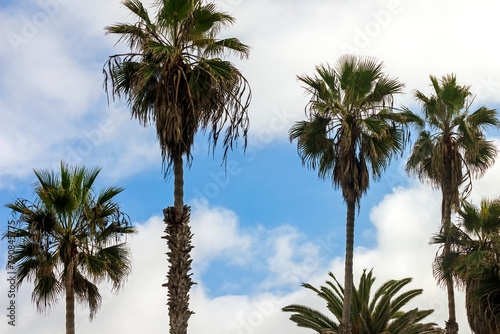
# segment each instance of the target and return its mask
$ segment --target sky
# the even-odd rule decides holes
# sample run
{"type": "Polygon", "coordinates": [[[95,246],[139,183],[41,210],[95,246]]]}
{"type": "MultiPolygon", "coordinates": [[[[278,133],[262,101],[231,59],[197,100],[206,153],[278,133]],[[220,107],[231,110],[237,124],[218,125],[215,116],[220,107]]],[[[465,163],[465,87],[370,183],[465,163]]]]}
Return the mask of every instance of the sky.
{"type": "MultiPolygon", "coordinates": [[[[195,141],[193,165],[185,174],[185,200],[192,208],[194,286],[190,295],[193,314],[189,326],[189,333],[213,332],[247,334],[285,331],[294,334],[311,332],[295,326],[280,309],[295,302],[327,311],[317,296],[299,286],[302,282],[321,285],[331,271],[343,282],[346,208],[339,191],[302,166],[294,144],[289,142],[287,133],[294,121],[302,120],[307,99],[296,75],[312,74],[316,65],[335,62],[344,53],[372,56],[383,62],[385,72],[405,83],[405,94],[398,97],[396,103],[420,111],[412,96],[415,88],[430,94],[429,77],[455,73],[460,83],[469,85],[476,96],[473,107],[500,108],[500,72],[497,16],[500,4],[494,0],[462,1],[400,0],[380,1],[342,0],[217,0],[216,4],[236,18],[236,24],[221,34],[236,37],[252,47],[249,59],[234,61],[252,87],[249,140],[245,155],[241,145],[230,153],[226,170],[221,165],[219,149],[212,158],[208,149],[208,138],[200,134],[195,141]]],[[[118,185],[127,189],[117,198],[139,231],[128,239],[133,256],[133,271],[122,291],[114,295],[106,284],[100,285],[104,303],[93,322],[88,321],[88,309],[78,306],[76,314],[76,332],[165,333],[168,327],[165,281],[167,265],[163,235],[162,209],[173,204],[173,178],[163,178],[159,148],[153,128],[145,128],[132,119],[124,102],[108,101],[103,87],[103,66],[108,56],[125,51],[125,45],[116,44],[116,37],[104,35],[104,26],[132,20],[119,0],[38,0],[12,1],[0,0],[0,201],[2,205],[20,198],[32,199],[33,169],[58,168],[61,159],[71,164],[102,167],[97,186],[118,185]]],[[[413,278],[410,288],[421,288],[425,291],[408,306],[436,310],[427,320],[442,326],[447,318],[446,292],[435,284],[431,264],[437,249],[428,242],[440,223],[440,193],[405,174],[404,167],[409,147],[402,158],[394,161],[380,180],[372,183],[356,217],[354,269],[355,283],[364,269],[373,269],[378,285],[390,279],[413,278]]],[[[9,326],[4,314],[0,323],[1,333],[64,333],[64,300],[46,315],[37,313],[30,299],[32,285],[23,285],[16,296],[16,327],[9,326]]],[[[471,201],[499,197],[500,166],[498,162],[479,180],[475,181],[471,201]]],[[[9,302],[6,269],[6,240],[0,242],[0,308],[5,310],[9,302]]],[[[465,316],[463,292],[457,292],[457,312],[461,333],[470,333],[465,316]]],[[[0,209],[0,228],[3,233],[11,216],[3,205],[0,209]]],[[[499,131],[488,131],[488,137],[500,144],[499,131]]]]}

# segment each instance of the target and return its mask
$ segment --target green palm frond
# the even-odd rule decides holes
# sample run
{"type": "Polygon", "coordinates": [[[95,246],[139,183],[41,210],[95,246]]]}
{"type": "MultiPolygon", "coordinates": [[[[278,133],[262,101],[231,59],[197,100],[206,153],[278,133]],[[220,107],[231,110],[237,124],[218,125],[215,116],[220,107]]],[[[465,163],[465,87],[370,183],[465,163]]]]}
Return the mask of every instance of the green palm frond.
{"type": "Polygon", "coordinates": [[[199,36],[203,36],[216,37],[220,33],[221,29],[230,25],[234,24],[235,18],[226,13],[219,11],[214,3],[209,3],[204,5],[197,7],[193,10],[193,18],[196,23],[194,29],[194,33],[199,36]]]}
{"type": "MultiPolygon", "coordinates": [[[[405,312],[400,309],[414,298],[422,293],[421,289],[412,290],[398,294],[404,287],[411,282],[411,278],[399,280],[391,280],[385,283],[372,295],[371,290],[375,281],[371,271],[363,271],[358,287],[353,286],[351,309],[351,322],[353,326],[353,334],[374,333],[401,334],[411,334],[438,333],[434,323],[420,323],[424,318],[431,314],[434,310],[421,310],[415,309],[405,312]]],[[[332,320],[325,314],[307,306],[294,304],[284,307],[281,311],[293,313],[289,319],[301,327],[312,329],[318,334],[331,333],[337,333],[340,320],[341,322],[344,288],[330,272],[331,281],[327,281],[325,286],[317,288],[305,283],[304,287],[314,292],[326,302],[327,310],[335,316],[336,321],[332,320]]]]}
{"type": "Polygon", "coordinates": [[[337,324],[330,319],[325,315],[318,311],[308,307],[301,305],[290,305],[283,308],[282,311],[287,312],[294,312],[294,314],[289,318],[294,322],[300,327],[309,328],[317,332],[317,333],[322,334],[325,329],[329,329],[336,333],[337,329],[337,324]]]}
{"type": "Polygon", "coordinates": [[[37,270],[36,278],[34,279],[35,285],[32,294],[32,300],[36,305],[38,311],[43,312],[51,309],[62,295],[64,291],[63,286],[60,281],[53,271],[49,270],[37,270]]]}
{"type": "Polygon", "coordinates": [[[105,262],[105,269],[106,277],[112,282],[115,289],[119,289],[124,282],[131,268],[130,253],[129,249],[125,243],[121,243],[104,248],[100,249],[96,256],[105,262]]]}
{"type": "Polygon", "coordinates": [[[86,278],[79,272],[77,272],[74,281],[75,294],[77,299],[80,303],[86,303],[88,306],[90,311],[89,315],[89,319],[92,320],[99,309],[102,302],[102,298],[96,285],[86,278]]]}

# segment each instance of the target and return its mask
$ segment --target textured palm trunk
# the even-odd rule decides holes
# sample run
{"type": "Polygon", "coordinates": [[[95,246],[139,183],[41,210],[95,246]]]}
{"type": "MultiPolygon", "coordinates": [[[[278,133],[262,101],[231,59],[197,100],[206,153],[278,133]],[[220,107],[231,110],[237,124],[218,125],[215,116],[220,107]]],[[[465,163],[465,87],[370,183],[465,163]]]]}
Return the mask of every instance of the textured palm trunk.
{"type": "MultiPolygon", "coordinates": [[[[446,234],[444,249],[444,255],[448,254],[450,251],[450,242],[448,234],[451,227],[451,209],[452,205],[451,200],[451,168],[449,160],[445,161],[445,169],[447,174],[443,183],[442,194],[442,226],[446,234]]],[[[448,305],[449,317],[445,327],[447,334],[458,334],[458,324],[456,321],[456,313],[454,293],[454,286],[452,277],[447,277],[447,291],[448,305]]]]}
{"type": "Polygon", "coordinates": [[[193,247],[191,244],[192,235],[189,224],[190,212],[190,208],[183,205],[183,173],[182,156],[178,159],[174,160],[174,207],[169,207],[163,210],[166,226],[166,236],[162,237],[167,240],[169,269],[167,276],[167,283],[163,284],[168,290],[168,305],[170,334],[187,334],[188,321],[193,312],[189,310],[189,293],[190,289],[193,284],[190,273],[192,260],[190,254],[193,247]]]}
{"type": "Polygon", "coordinates": [[[351,303],[353,280],[353,254],[354,232],[355,208],[355,201],[347,201],[346,239],[345,271],[344,290],[344,296],[342,316],[342,320],[339,329],[339,334],[348,334],[352,333],[352,324],[350,323],[351,303]]]}
{"type": "Polygon", "coordinates": [[[182,155],[180,155],[174,159],[174,207],[178,213],[177,216],[178,219],[181,219],[182,215],[182,211],[184,206],[183,197],[183,188],[184,184],[183,175],[183,162],[182,155]]]}
{"type": "Polygon", "coordinates": [[[74,306],[75,301],[74,288],[73,281],[70,274],[69,275],[68,270],[66,270],[67,274],[65,279],[66,301],[66,334],[75,334],[75,311],[74,313],[75,305],[74,306]]]}

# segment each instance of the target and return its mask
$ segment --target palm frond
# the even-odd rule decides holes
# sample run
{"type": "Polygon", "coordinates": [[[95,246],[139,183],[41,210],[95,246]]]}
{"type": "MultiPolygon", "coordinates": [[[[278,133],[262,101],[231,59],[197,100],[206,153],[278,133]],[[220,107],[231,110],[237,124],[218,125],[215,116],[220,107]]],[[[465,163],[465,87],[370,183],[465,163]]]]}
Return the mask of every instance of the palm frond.
{"type": "MultiPolygon", "coordinates": [[[[407,312],[401,311],[402,307],[415,297],[422,293],[421,289],[412,290],[399,294],[402,288],[406,286],[411,280],[410,278],[399,280],[391,280],[381,285],[372,296],[370,292],[375,281],[372,272],[363,271],[358,287],[353,286],[351,309],[351,321],[355,333],[421,334],[426,333],[438,333],[434,323],[420,323],[424,318],[431,314],[434,310],[422,310],[414,309],[407,312]]],[[[304,282],[302,286],[314,292],[326,302],[327,310],[334,315],[336,320],[331,319],[323,313],[307,306],[294,304],[284,307],[282,311],[294,313],[289,318],[300,327],[310,328],[320,334],[329,333],[338,333],[338,324],[342,318],[342,311],[344,288],[330,272],[331,280],[327,281],[325,286],[318,288],[304,282]]]]}

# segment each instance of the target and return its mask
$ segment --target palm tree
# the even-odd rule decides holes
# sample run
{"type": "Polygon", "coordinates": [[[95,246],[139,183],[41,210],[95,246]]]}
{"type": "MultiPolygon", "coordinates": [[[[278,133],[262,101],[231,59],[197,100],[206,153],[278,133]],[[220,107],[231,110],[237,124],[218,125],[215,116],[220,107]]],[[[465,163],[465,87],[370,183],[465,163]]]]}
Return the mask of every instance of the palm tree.
{"type": "MultiPolygon", "coordinates": [[[[400,310],[411,300],[422,293],[423,289],[416,289],[405,292],[398,295],[402,288],[411,282],[411,278],[386,281],[372,296],[371,291],[375,279],[371,271],[367,274],[365,270],[361,277],[358,289],[352,286],[351,321],[353,328],[353,334],[407,334],[440,333],[440,329],[435,327],[434,323],[419,323],[434,311],[413,309],[407,312],[400,310]]],[[[328,274],[334,281],[326,281],[327,286],[322,286],[318,289],[308,284],[303,284],[304,287],[313,291],[327,303],[327,308],[334,316],[336,320],[331,319],[321,312],[303,305],[290,305],[283,308],[284,312],[293,312],[290,319],[299,326],[311,329],[319,334],[340,333],[338,322],[342,321],[344,290],[333,274],[328,274]]]]}
{"type": "Polygon", "coordinates": [[[115,198],[124,188],[108,187],[97,193],[93,187],[100,170],[96,168],[90,169],[83,167],[71,169],[61,161],[61,171],[57,174],[48,170],[34,171],[38,181],[34,190],[37,199],[32,202],[22,198],[6,205],[16,218],[14,228],[9,230],[4,237],[17,239],[14,257],[9,263],[16,267],[18,287],[25,281],[33,281],[35,286],[31,297],[39,311],[48,310],[64,293],[66,300],[66,334],[75,334],[74,305],[76,300],[89,305],[91,321],[100,306],[102,299],[96,284],[106,279],[111,281],[115,290],[121,287],[130,271],[130,254],[126,244],[119,242],[122,235],[132,233],[136,230],[131,226],[128,217],[121,212],[115,198]]]}
{"type": "MultiPolygon", "coordinates": [[[[441,189],[442,195],[442,210],[441,227],[446,232],[451,228],[451,213],[458,208],[460,198],[466,197],[470,190],[470,184],[471,178],[483,174],[487,168],[493,164],[497,151],[493,143],[485,139],[484,132],[487,126],[499,126],[496,111],[483,106],[470,113],[472,100],[469,86],[463,86],[458,84],[454,75],[447,75],[442,77],[440,81],[435,76],[430,76],[431,81],[434,92],[428,97],[417,90],[414,97],[421,103],[423,111],[423,119],[407,110],[408,114],[412,115],[414,123],[419,131],[418,137],[406,165],[407,171],[411,174],[417,175],[420,179],[428,181],[432,185],[441,189]],[[465,185],[463,195],[459,194],[461,185],[465,185]]],[[[448,299],[449,318],[446,324],[447,334],[458,334],[458,325],[456,321],[453,281],[449,276],[446,280],[448,299]]],[[[444,254],[450,252],[449,244],[445,243],[443,250],[444,254]]]]}
{"type": "Polygon", "coordinates": [[[164,210],[168,246],[170,267],[167,280],[170,329],[171,334],[183,334],[187,332],[188,319],[192,313],[189,309],[189,291],[192,283],[189,272],[190,268],[191,235],[189,224],[189,207],[183,205],[183,159],[191,163],[191,148],[198,129],[209,132],[209,143],[215,147],[223,130],[224,161],[229,148],[233,148],[239,135],[246,139],[248,127],[248,110],[251,94],[246,80],[232,63],[221,59],[225,55],[233,54],[243,58],[248,56],[249,48],[235,38],[216,39],[221,29],[234,23],[234,18],[226,13],[219,11],[213,3],[206,3],[202,0],[156,0],[155,17],[151,18],[143,4],[137,0],[127,0],[122,3],[131,11],[137,21],[133,24],[121,23],[106,27],[107,34],[115,34],[128,44],[129,52],[111,56],[104,68],[106,86],[111,83],[113,96],[125,99],[131,109],[132,118],[137,118],[144,126],[154,122],[160,146],[165,176],[173,169],[174,181],[174,206],[164,210]]]}
{"type": "Polygon", "coordinates": [[[344,201],[347,203],[346,241],[345,283],[346,288],[341,330],[342,334],[349,333],[349,328],[353,257],[355,209],[369,187],[370,173],[367,166],[371,166],[371,173],[374,178],[379,178],[393,156],[402,152],[406,141],[405,133],[399,125],[406,120],[401,113],[393,113],[393,96],[401,92],[403,87],[402,83],[383,74],[382,65],[372,58],[359,58],[347,55],[340,58],[335,69],[326,65],[316,66],[317,73],[314,77],[306,76],[298,76],[299,80],[305,84],[305,88],[311,99],[306,108],[309,120],[296,122],[290,130],[290,140],[298,139],[297,148],[303,164],[309,168],[317,169],[320,178],[331,180],[335,188],[341,188],[344,201]]]}
{"type": "Polygon", "coordinates": [[[460,287],[465,287],[466,295],[466,305],[469,325],[475,334],[492,334],[500,332],[500,199],[495,200],[482,200],[479,208],[465,201],[458,212],[461,223],[457,226],[452,223],[449,236],[442,232],[434,236],[432,243],[444,245],[449,239],[450,251],[446,256],[442,254],[436,258],[434,265],[437,278],[440,282],[445,282],[446,277],[452,276],[460,287]]]}

